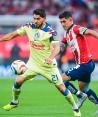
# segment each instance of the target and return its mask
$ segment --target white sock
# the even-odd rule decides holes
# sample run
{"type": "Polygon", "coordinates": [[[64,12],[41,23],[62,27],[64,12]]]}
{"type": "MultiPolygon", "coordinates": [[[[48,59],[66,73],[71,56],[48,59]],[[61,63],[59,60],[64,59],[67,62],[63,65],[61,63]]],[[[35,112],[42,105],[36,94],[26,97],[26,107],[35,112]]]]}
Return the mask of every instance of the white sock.
{"type": "Polygon", "coordinates": [[[18,104],[19,101],[17,100],[12,100],[13,103],[18,104]]]}
{"type": "Polygon", "coordinates": [[[80,94],[80,91],[79,91],[75,94],[78,95],[80,94]]]}

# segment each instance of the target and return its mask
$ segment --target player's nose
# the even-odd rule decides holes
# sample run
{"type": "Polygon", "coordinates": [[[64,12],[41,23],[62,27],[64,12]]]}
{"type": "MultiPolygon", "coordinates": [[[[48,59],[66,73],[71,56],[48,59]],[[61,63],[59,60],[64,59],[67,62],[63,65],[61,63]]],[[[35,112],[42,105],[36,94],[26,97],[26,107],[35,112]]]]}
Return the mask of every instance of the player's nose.
{"type": "Polygon", "coordinates": [[[36,25],[38,21],[36,20],[34,20],[34,22],[36,25]]]}
{"type": "Polygon", "coordinates": [[[63,22],[61,23],[64,28],[64,26],[65,24],[63,22]]]}

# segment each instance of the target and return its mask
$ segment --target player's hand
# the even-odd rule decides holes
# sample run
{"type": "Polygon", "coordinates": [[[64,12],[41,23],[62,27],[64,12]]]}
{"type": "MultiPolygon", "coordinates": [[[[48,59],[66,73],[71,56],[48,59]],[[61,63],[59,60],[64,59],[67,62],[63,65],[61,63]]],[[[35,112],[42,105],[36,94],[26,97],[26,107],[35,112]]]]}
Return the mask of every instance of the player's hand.
{"type": "Polygon", "coordinates": [[[50,58],[46,58],[45,60],[45,64],[51,64],[53,61],[54,60],[50,58]]]}

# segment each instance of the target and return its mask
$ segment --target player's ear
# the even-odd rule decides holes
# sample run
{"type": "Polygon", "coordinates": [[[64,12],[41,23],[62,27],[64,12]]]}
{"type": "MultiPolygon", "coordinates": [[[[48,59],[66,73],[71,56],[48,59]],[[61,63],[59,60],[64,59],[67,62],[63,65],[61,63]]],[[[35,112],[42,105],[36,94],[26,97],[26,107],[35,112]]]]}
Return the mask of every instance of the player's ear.
{"type": "Polygon", "coordinates": [[[69,19],[72,23],[73,20],[71,16],[69,19]]]}
{"type": "Polygon", "coordinates": [[[43,18],[44,22],[46,21],[46,18],[43,18]]]}

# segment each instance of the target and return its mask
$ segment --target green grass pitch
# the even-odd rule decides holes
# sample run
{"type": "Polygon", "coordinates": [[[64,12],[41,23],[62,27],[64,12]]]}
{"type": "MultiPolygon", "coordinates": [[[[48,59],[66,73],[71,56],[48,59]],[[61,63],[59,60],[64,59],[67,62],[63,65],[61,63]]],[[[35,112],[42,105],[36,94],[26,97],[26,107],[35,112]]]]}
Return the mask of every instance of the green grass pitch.
{"type": "MultiPolygon", "coordinates": [[[[10,111],[6,111],[1,108],[10,101],[12,96],[11,97],[11,92],[12,86],[14,82],[14,80],[12,80],[0,79],[0,117],[73,117],[73,113],[71,107],[67,102],[64,97],[60,94],[54,86],[46,80],[39,80],[27,81],[22,87],[22,89],[20,97],[20,102],[19,107],[16,108],[10,111]]],[[[87,99],[85,103],[84,104],[81,109],[82,117],[89,117],[98,116],[94,115],[95,110],[96,112],[97,107],[87,99]]],[[[98,93],[97,88],[98,90],[98,81],[93,81],[90,86],[91,87],[98,93]]],[[[75,85],[77,84],[76,82],[75,85]]],[[[75,99],[76,101],[76,98],[75,99]]]]}

